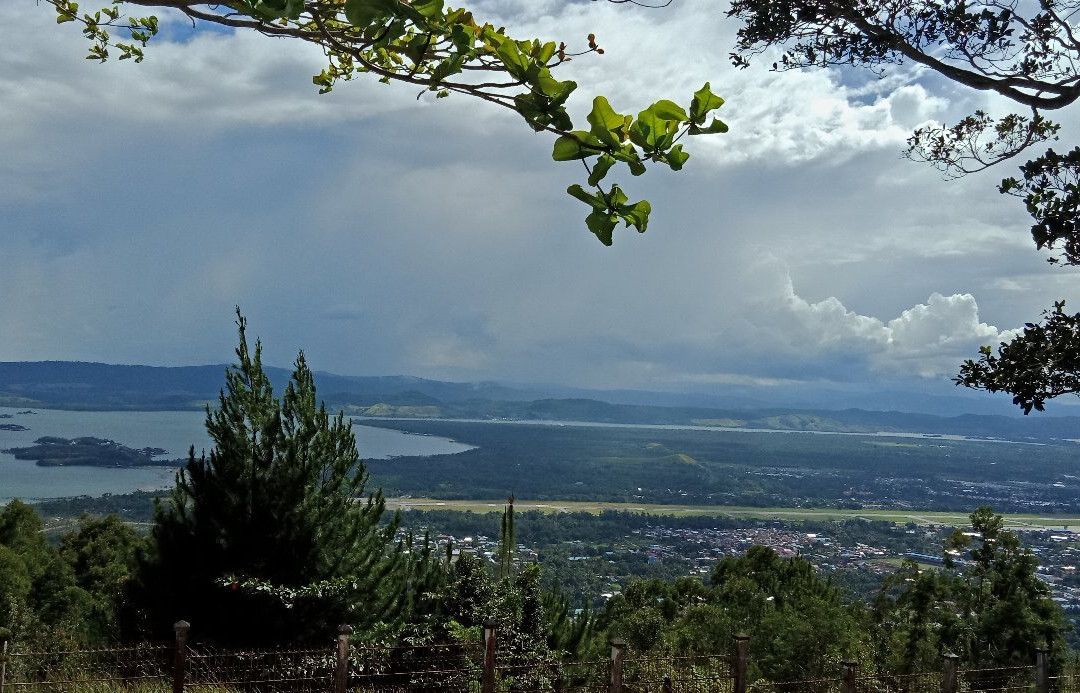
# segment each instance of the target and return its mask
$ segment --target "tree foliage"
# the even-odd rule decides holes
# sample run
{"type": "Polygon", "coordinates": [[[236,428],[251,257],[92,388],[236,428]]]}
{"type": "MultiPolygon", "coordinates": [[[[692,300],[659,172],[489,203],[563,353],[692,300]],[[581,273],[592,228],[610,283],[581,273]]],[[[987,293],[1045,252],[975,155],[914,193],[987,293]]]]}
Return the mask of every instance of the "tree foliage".
{"type": "Polygon", "coordinates": [[[8,629],[17,645],[25,647],[102,645],[118,640],[118,610],[137,543],[131,529],[110,521],[99,527],[98,522],[83,518],[76,531],[66,536],[59,550],[47,540],[41,519],[33,507],[14,499],[0,510],[0,628],[8,629]]]}
{"type": "Polygon", "coordinates": [[[71,568],[76,584],[87,596],[88,611],[83,615],[83,628],[90,642],[109,642],[117,639],[128,613],[126,601],[131,577],[136,569],[138,558],[146,548],[146,540],[136,534],[134,529],[114,515],[99,518],[83,515],[76,530],[65,535],[60,541],[59,556],[71,568]]]}
{"type": "Polygon", "coordinates": [[[332,419],[317,401],[312,374],[301,351],[282,399],[276,399],[262,367],[260,342],[250,351],[246,337],[246,321],[238,314],[238,363],[226,372],[226,385],[216,410],[207,409],[206,427],[214,446],[209,455],[191,455],[168,499],[157,508],[153,531],[154,553],[141,568],[140,596],[150,630],[160,630],[183,618],[197,625],[197,633],[222,641],[278,640],[287,635],[301,639],[350,620],[358,625],[393,619],[401,607],[401,556],[391,547],[397,523],[379,524],[386,506],[380,490],[366,495],[367,472],[359,459],[350,425],[341,414],[332,419]],[[270,586],[296,589],[332,585],[335,581],[350,583],[353,600],[343,603],[338,589],[315,589],[296,605],[284,604],[269,594],[270,586]]]}
{"type": "Polygon", "coordinates": [[[1051,598],[1049,586],[1037,577],[1038,560],[1030,550],[1022,546],[1016,534],[1003,528],[1003,519],[988,507],[981,507],[971,514],[971,530],[953,532],[945,546],[946,568],[925,570],[909,561],[884,584],[874,606],[875,636],[879,666],[889,671],[908,673],[933,668],[945,652],[954,652],[969,669],[1030,666],[1033,646],[1048,648],[1052,663],[1061,665],[1065,649],[1063,612],[1051,598]]]}
{"type": "Polygon", "coordinates": [[[47,0],[56,10],[58,23],[78,22],[91,45],[87,58],[104,62],[115,52],[120,60],[143,61],[145,47],[158,32],[160,24],[155,16],[130,16],[124,12],[131,5],[178,9],[196,24],[207,23],[312,43],[323,49],[328,65],[312,80],[323,94],[343,82],[363,77],[412,85],[439,98],[460,93],[517,112],[534,131],[554,134],[553,160],[583,162],[589,189],[574,183],[566,191],[590,208],[585,225],[606,245],[611,245],[613,231],[620,222],[644,233],[652,207],[646,200],[632,202],[617,182],[602,183],[618,164],[635,177],[644,173],[649,163],[664,164],[677,172],[690,156],[683,149],[683,136],[727,132],[727,125],[710,115],[724,103],[707,84],[692,96],[688,109],[663,98],[634,116],[617,112],[603,95],[594,97],[585,127],[576,127],[565,104],[578,85],[555,77],[561,64],[585,53],[604,53],[590,33],[587,50],[571,53],[563,42],[512,39],[503,29],[477,19],[470,10],[449,8],[442,0],[229,0],[225,2],[182,0],[118,0],[96,12],[84,12],[74,0],[47,0]]]}
{"type": "Polygon", "coordinates": [[[632,582],[622,595],[611,598],[598,618],[600,628],[624,639],[633,651],[668,652],[681,655],[729,652],[734,634],[744,633],[750,636],[751,679],[764,678],[774,681],[802,680],[832,675],[843,659],[856,658],[867,650],[869,640],[865,627],[865,612],[860,605],[846,603],[841,592],[819,576],[813,566],[803,558],[782,559],[772,548],[754,545],[742,556],[725,558],[714,568],[709,587],[692,578],[680,578],[673,586],[657,579],[632,582]]]}
{"type": "Polygon", "coordinates": [[[1055,302],[1053,310],[1045,311],[1041,323],[1027,323],[1021,333],[1009,342],[1000,344],[996,353],[988,346],[982,347],[978,360],[965,360],[954,382],[961,385],[990,392],[1007,392],[1013,394],[1013,403],[1021,407],[1026,415],[1032,410],[1043,411],[1046,400],[1063,395],[1080,393],[1080,314],[1069,314],[1064,311],[1064,301],[1055,302]]]}
{"type": "MultiPolygon", "coordinates": [[[[956,83],[977,90],[995,92],[1021,107],[1021,111],[994,117],[981,109],[954,124],[919,128],[909,138],[907,156],[930,163],[949,176],[964,175],[1010,159],[1058,136],[1060,127],[1043,114],[1070,106],[1080,97],[1080,39],[1073,22],[1080,4],[1073,0],[1042,0],[1036,4],[1005,0],[899,0],[894,2],[847,0],[734,0],[729,14],[743,20],[732,59],[737,66],[746,66],[752,57],[771,47],[783,47],[774,69],[840,66],[862,67],[882,75],[888,67],[906,62],[921,65],[956,83]]],[[[1068,317],[1056,308],[1042,326],[1030,324],[1010,345],[1002,345],[997,358],[985,347],[978,361],[965,362],[956,383],[985,390],[1010,392],[1025,412],[1043,409],[1044,400],[1071,391],[1080,354],[1075,337],[1069,337],[1068,317]]],[[[1021,165],[1020,175],[1003,178],[998,191],[1021,199],[1032,218],[1031,235],[1037,249],[1049,252],[1049,263],[1080,266],[1080,146],[1063,153],[1050,149],[1021,165]]]]}
{"type": "MultiPolygon", "coordinates": [[[[953,124],[916,129],[909,141],[908,157],[929,162],[948,175],[963,175],[1012,158],[1042,142],[1058,138],[1059,126],[1042,114],[1072,105],[1080,95],[1080,40],[1071,21],[1079,5],[1073,0],[1047,0],[1037,3],[1020,3],[1009,0],[901,0],[894,2],[843,0],[734,0],[729,14],[743,20],[732,59],[737,66],[746,66],[753,56],[771,47],[783,47],[774,69],[840,66],[862,67],[882,75],[887,67],[907,62],[921,65],[954,82],[976,90],[997,92],[1023,109],[996,118],[981,109],[953,124]]],[[[1075,184],[1080,168],[1080,148],[1063,155],[1051,150],[1021,167],[1022,176],[1003,179],[999,190],[1022,198],[1035,221],[1031,231],[1037,247],[1059,254],[1049,261],[1077,265],[1079,237],[1075,222],[1080,193],[1075,184]]]]}

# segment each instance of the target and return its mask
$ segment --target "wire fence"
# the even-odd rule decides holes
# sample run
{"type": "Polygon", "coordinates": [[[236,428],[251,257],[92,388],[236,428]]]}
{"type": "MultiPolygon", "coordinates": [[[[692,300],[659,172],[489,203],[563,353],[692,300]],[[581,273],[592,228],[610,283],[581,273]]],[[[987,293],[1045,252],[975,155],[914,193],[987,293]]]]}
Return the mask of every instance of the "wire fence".
{"type": "Polygon", "coordinates": [[[825,678],[823,679],[811,679],[795,681],[780,682],[760,681],[752,683],[748,687],[751,693],[843,693],[843,678],[825,678]]]}
{"type": "Polygon", "coordinates": [[[730,657],[723,655],[701,655],[697,656],[676,656],[657,658],[627,658],[624,663],[623,686],[631,691],[653,691],[674,690],[689,693],[733,693],[735,679],[730,657]]]}
{"type": "Polygon", "coordinates": [[[1036,666],[959,670],[954,657],[947,661],[941,671],[896,675],[862,672],[852,663],[845,663],[837,677],[785,682],[746,681],[745,649],[737,647],[735,657],[723,655],[635,657],[614,641],[611,659],[570,662],[478,644],[396,644],[392,646],[352,646],[344,632],[333,647],[262,650],[228,650],[187,646],[186,635],[174,644],[41,652],[8,652],[6,641],[0,651],[0,693],[177,693],[185,690],[203,693],[407,693],[416,692],[483,693],[527,691],[571,693],[1080,693],[1080,674],[1066,672],[1049,677],[1044,655],[1036,658],[1036,666]]]}
{"type": "Polygon", "coordinates": [[[68,650],[57,650],[46,652],[7,652],[5,647],[0,658],[0,690],[4,693],[19,693],[51,690],[108,691],[120,688],[141,689],[164,688],[172,683],[171,665],[175,650],[174,646],[141,644],[129,647],[68,650]]]}
{"type": "Polygon", "coordinates": [[[1010,668],[989,668],[966,670],[960,673],[958,681],[960,692],[975,691],[990,693],[1017,693],[1033,690],[1035,683],[1034,667],[1012,667],[1010,668]]]}
{"type": "Polygon", "coordinates": [[[1067,673],[1061,675],[1049,677],[1048,693],[1080,693],[1080,674],[1067,673]]]}
{"type": "Polygon", "coordinates": [[[409,691],[446,691],[450,693],[478,691],[482,670],[482,652],[478,646],[463,644],[441,645],[400,645],[381,647],[349,648],[346,687],[350,691],[401,693],[409,691]]]}
{"type": "Polygon", "coordinates": [[[336,666],[335,653],[326,648],[316,649],[247,650],[236,651],[188,647],[186,653],[184,687],[195,691],[213,691],[226,690],[247,693],[268,690],[286,690],[301,693],[331,690],[336,666]]]}
{"type": "Polygon", "coordinates": [[[856,676],[855,687],[857,693],[942,693],[942,673],[940,671],[908,674],[856,676]]]}

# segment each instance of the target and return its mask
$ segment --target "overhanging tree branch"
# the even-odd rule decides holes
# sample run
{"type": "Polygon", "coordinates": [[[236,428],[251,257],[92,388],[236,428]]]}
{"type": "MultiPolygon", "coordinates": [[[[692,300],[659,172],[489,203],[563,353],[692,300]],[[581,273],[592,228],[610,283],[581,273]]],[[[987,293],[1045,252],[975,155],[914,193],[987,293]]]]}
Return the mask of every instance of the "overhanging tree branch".
{"type": "Polygon", "coordinates": [[[121,60],[143,61],[146,45],[158,32],[158,18],[126,16],[120,10],[128,7],[169,8],[182,12],[197,25],[202,22],[320,45],[328,66],[312,79],[322,94],[345,81],[371,76],[384,83],[397,82],[418,86],[440,98],[456,93],[517,112],[534,131],[556,135],[552,158],[558,161],[598,158],[587,183],[595,191],[587,194],[580,185],[570,186],[568,193],[590,206],[586,226],[605,244],[611,245],[613,230],[619,222],[645,232],[651,207],[647,201],[630,202],[617,183],[601,184],[614,164],[624,164],[632,176],[642,175],[648,163],[661,163],[679,171],[689,156],[676,141],[683,135],[726,133],[727,125],[707,116],[724,102],[706,87],[695,94],[688,110],[661,99],[634,117],[615,112],[602,95],[594,98],[587,129],[576,129],[565,104],[578,85],[574,81],[558,79],[552,71],[578,55],[604,53],[590,34],[587,50],[571,54],[564,43],[512,39],[503,29],[477,20],[469,10],[447,8],[441,0],[231,0],[221,3],[192,0],[115,0],[97,13],[82,12],[74,0],[45,0],[56,9],[58,23],[78,22],[91,45],[88,58],[105,62],[113,49],[121,60]],[[125,33],[131,41],[116,40],[109,31],[125,33]],[[481,74],[503,77],[473,79],[481,74]]]}

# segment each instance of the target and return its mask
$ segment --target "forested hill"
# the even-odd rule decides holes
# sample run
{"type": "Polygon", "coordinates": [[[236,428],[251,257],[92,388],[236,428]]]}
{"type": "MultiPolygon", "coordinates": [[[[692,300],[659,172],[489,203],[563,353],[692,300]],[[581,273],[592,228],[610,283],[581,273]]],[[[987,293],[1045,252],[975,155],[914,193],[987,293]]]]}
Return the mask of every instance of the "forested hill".
{"type": "MultiPolygon", "coordinates": [[[[162,367],[59,361],[0,362],[0,406],[36,406],[46,408],[91,409],[199,409],[208,401],[215,401],[225,381],[226,365],[162,367]]],[[[451,383],[404,376],[363,377],[316,373],[315,378],[320,394],[330,402],[342,404],[434,404],[472,399],[496,400],[505,399],[530,399],[530,393],[490,383],[451,383]]],[[[281,368],[265,367],[276,390],[282,391],[291,371],[281,368]]]]}
{"type": "MultiPolygon", "coordinates": [[[[579,421],[624,424],[660,424],[834,432],[905,432],[1012,438],[1017,439],[1080,438],[1080,417],[962,415],[952,417],[862,409],[720,408],[701,406],[659,406],[606,403],[599,392],[593,397],[556,398],[537,390],[516,389],[492,383],[453,383],[403,376],[365,377],[316,373],[315,378],[320,394],[333,409],[344,409],[348,415],[383,418],[450,418],[579,421]]],[[[198,409],[216,400],[224,381],[225,365],[161,367],[55,362],[0,362],[0,406],[108,410],[198,409]]],[[[290,373],[283,368],[265,369],[279,393],[290,373]]]]}

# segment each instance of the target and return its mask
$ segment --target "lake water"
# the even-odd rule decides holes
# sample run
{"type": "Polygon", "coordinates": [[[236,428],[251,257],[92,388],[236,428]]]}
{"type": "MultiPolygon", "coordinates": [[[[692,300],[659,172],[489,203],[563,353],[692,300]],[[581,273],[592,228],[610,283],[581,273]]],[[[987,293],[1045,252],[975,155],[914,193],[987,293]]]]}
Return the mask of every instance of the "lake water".
{"type": "MultiPolygon", "coordinates": [[[[9,414],[12,418],[0,418],[0,424],[15,424],[26,427],[25,431],[0,430],[0,450],[32,445],[34,440],[44,436],[71,438],[87,436],[110,439],[131,448],[155,447],[168,450],[163,459],[186,458],[190,446],[194,445],[197,453],[210,448],[211,444],[204,427],[205,413],[192,411],[148,412],[88,412],[35,409],[33,414],[17,413],[24,410],[0,407],[0,415],[9,414]]],[[[174,468],[118,468],[81,466],[63,467],[43,467],[30,460],[17,460],[12,455],[0,452],[0,504],[15,497],[27,500],[81,495],[98,496],[105,494],[166,488],[173,484],[175,472],[174,468]]],[[[397,431],[353,424],[360,457],[367,459],[384,459],[400,456],[428,456],[463,452],[473,447],[444,438],[422,435],[411,435],[397,431]]]]}

